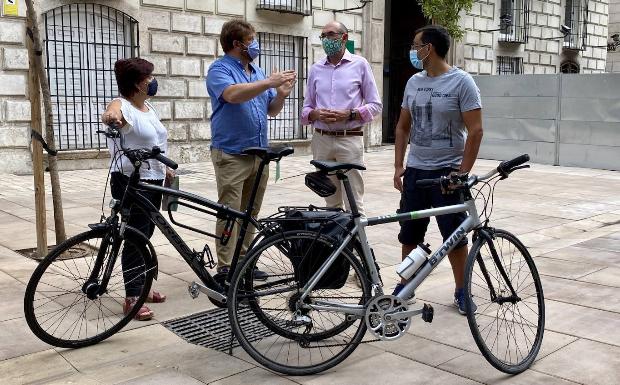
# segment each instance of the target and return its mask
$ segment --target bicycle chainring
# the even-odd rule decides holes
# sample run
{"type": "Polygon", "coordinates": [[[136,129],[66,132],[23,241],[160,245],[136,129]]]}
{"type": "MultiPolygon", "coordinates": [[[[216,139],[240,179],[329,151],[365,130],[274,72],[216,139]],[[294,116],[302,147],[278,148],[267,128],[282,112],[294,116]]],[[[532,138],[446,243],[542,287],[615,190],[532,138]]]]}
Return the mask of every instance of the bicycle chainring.
{"type": "Polygon", "coordinates": [[[403,312],[408,310],[408,304],[396,297],[391,295],[381,295],[373,298],[369,303],[366,310],[365,321],[369,331],[377,338],[384,341],[391,341],[402,337],[409,328],[411,324],[411,317],[400,319],[394,317],[394,313],[403,312]],[[390,320],[386,319],[387,314],[391,314],[390,320]]]}

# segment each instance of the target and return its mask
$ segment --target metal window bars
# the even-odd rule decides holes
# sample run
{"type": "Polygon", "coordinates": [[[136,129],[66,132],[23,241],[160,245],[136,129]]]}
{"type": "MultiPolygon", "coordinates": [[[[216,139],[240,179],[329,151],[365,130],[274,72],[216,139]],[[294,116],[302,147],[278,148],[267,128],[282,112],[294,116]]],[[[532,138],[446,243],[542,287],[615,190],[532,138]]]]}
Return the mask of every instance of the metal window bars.
{"type": "Polygon", "coordinates": [[[306,82],[308,69],[308,46],[307,37],[294,36],[262,32],[258,32],[257,36],[261,49],[261,53],[258,64],[265,72],[268,77],[274,68],[280,71],[291,69],[297,71],[297,81],[291,93],[286,99],[282,111],[275,117],[269,117],[269,140],[291,140],[308,138],[308,126],[301,126],[301,115],[303,106],[304,88],[306,82]]]}
{"type": "Polygon", "coordinates": [[[563,46],[565,49],[576,50],[584,50],[586,46],[588,31],[588,0],[566,0],[565,17],[564,24],[570,28],[570,32],[564,37],[563,46]]]}
{"type": "Polygon", "coordinates": [[[521,57],[501,56],[497,56],[497,75],[522,74],[523,72],[523,58],[521,57]]]}
{"type": "Polygon", "coordinates": [[[531,0],[501,0],[500,15],[499,41],[502,42],[525,43],[528,41],[529,13],[531,0]]]}
{"type": "Polygon", "coordinates": [[[106,141],[95,132],[101,128],[100,115],[112,99],[119,94],[114,74],[114,64],[118,59],[139,56],[139,39],[138,22],[127,14],[105,5],[88,3],[77,3],[64,5],[44,13],[46,65],[54,114],[54,131],[58,150],[95,149],[107,148],[106,141]]]}
{"type": "Polygon", "coordinates": [[[307,16],[311,15],[312,5],[312,0],[257,0],[257,4],[256,9],[261,10],[276,11],[276,12],[296,14],[300,15],[307,16]]]}

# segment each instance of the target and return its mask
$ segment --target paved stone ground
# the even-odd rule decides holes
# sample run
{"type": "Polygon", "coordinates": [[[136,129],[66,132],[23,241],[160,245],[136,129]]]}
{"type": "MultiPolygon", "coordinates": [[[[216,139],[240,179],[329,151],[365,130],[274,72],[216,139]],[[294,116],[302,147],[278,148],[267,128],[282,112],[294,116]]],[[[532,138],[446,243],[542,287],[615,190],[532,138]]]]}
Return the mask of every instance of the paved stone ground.
{"type": "MultiPolygon", "coordinates": [[[[26,326],[23,314],[23,292],[35,264],[12,250],[35,247],[35,237],[32,176],[1,175],[0,206],[0,383],[99,384],[189,384],[212,383],[220,384],[287,383],[318,384],[352,383],[455,384],[477,383],[550,384],[618,384],[620,378],[620,172],[534,165],[531,169],[518,172],[496,186],[494,224],[518,234],[534,255],[543,280],[547,313],[545,338],[537,361],[531,369],[515,377],[504,375],[488,365],[476,348],[465,319],[450,306],[453,287],[450,269],[447,261],[419,288],[418,298],[435,306],[435,320],[431,325],[415,319],[407,335],[398,341],[362,345],[342,364],[326,373],[309,377],[286,378],[263,369],[237,349],[235,358],[213,350],[188,344],[161,326],[158,322],[213,308],[203,295],[194,301],[186,293],[187,282],[194,279],[193,274],[160,234],[156,234],[153,240],[159,254],[160,276],[154,287],[168,295],[167,303],[153,305],[157,321],[134,323],[102,344],[78,350],[55,349],[39,341],[26,326]]],[[[65,219],[68,234],[84,231],[86,224],[98,221],[106,170],[61,172],[65,219]]],[[[393,149],[386,148],[368,154],[366,207],[370,216],[394,212],[400,196],[392,187],[393,149]]],[[[396,282],[394,266],[400,259],[400,250],[396,239],[397,225],[369,228],[369,238],[381,264],[384,280],[391,286],[396,282]]],[[[273,184],[272,176],[263,213],[272,213],[279,204],[321,204],[322,200],[303,187],[303,178],[293,178],[273,184]]],[[[192,173],[182,176],[182,188],[213,198],[217,195],[211,163],[201,163],[181,166],[192,173]]],[[[307,156],[283,160],[282,177],[310,170],[307,156]]],[[[477,164],[475,172],[482,173],[494,167],[498,162],[481,160],[477,164]]],[[[201,248],[205,241],[196,235],[183,231],[194,248],[201,248]]],[[[437,226],[431,223],[429,239],[434,247],[440,244],[437,226]]],[[[54,240],[52,213],[48,217],[48,239],[54,240]]],[[[211,228],[214,223],[194,218],[195,223],[201,222],[211,228]]]]}

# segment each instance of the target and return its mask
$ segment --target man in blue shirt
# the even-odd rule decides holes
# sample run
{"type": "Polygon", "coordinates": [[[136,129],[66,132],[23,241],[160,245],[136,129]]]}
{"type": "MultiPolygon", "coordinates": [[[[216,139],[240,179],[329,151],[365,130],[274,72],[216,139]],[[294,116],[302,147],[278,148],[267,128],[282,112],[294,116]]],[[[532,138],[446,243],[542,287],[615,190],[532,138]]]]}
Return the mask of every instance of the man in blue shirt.
{"type": "MultiPolygon", "coordinates": [[[[247,206],[255,179],[261,178],[252,215],[257,216],[261,206],[268,178],[268,168],[261,175],[257,175],[260,159],[255,156],[241,155],[241,151],[245,148],[255,146],[268,147],[268,130],[267,115],[275,116],[282,110],[285,99],[290,93],[295,82],[296,74],[294,70],[280,72],[274,71],[268,79],[264,73],[253,61],[261,52],[255,37],[255,31],[252,25],[242,20],[231,20],[223,25],[219,40],[226,55],[212,63],[208,71],[206,83],[212,106],[211,126],[212,134],[211,156],[215,171],[218,194],[218,202],[238,210],[244,210],[247,206]]],[[[239,228],[236,224],[232,230],[231,241],[226,246],[217,241],[218,272],[220,276],[227,273],[232,259],[239,228]]],[[[243,256],[253,238],[254,229],[248,229],[241,252],[243,256]]],[[[222,234],[226,220],[217,220],[216,234],[222,234]]],[[[259,271],[255,271],[255,279],[265,279],[266,275],[259,271]]]]}

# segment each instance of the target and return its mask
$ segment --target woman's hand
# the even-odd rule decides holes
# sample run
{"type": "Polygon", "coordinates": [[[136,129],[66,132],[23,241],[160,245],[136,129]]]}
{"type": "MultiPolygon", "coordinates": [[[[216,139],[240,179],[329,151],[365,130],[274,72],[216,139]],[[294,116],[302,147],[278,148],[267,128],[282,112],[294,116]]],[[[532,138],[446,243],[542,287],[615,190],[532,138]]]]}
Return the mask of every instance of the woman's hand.
{"type": "Polygon", "coordinates": [[[118,100],[113,100],[108,106],[105,112],[101,115],[101,119],[103,123],[109,126],[116,128],[121,128],[125,126],[126,122],[123,116],[121,109],[121,102],[118,100]]]}

